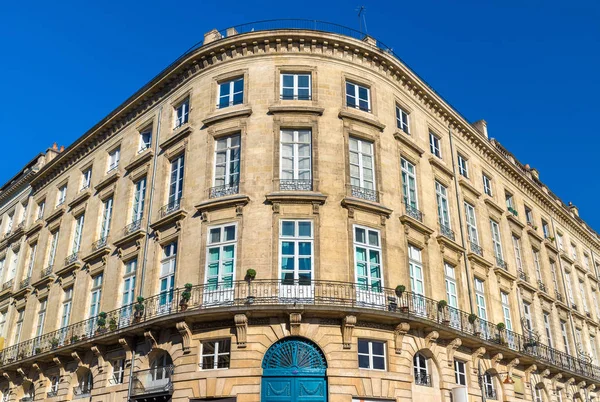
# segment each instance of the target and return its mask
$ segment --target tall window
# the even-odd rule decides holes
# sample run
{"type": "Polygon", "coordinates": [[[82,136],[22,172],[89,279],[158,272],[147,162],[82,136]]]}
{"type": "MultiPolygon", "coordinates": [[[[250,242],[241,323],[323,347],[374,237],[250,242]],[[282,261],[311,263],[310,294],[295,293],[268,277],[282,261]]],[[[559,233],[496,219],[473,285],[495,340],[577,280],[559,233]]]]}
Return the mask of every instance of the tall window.
{"type": "Polygon", "coordinates": [[[551,330],[551,322],[550,313],[549,313],[545,311],[543,313],[543,317],[545,333],[548,346],[552,348],[553,346],[553,342],[551,330]]]}
{"type": "MultiPolygon", "coordinates": [[[[56,396],[58,392],[60,381],[59,376],[52,376],[51,379],[50,393],[51,395],[56,396]]],[[[47,396],[50,397],[50,395],[47,396]]]]}
{"type": "Polygon", "coordinates": [[[403,109],[397,105],[396,106],[396,110],[397,128],[410,135],[409,118],[409,114],[403,109]]]}
{"type": "Polygon", "coordinates": [[[216,139],[215,158],[214,183],[214,187],[222,187],[237,188],[240,177],[240,160],[241,152],[240,134],[230,136],[216,139]]]}
{"type": "Polygon", "coordinates": [[[564,349],[565,353],[570,354],[570,349],[567,331],[567,324],[564,320],[560,320],[560,326],[564,349]]]}
{"type": "Polygon", "coordinates": [[[556,273],[556,265],[555,261],[551,260],[550,261],[550,268],[552,279],[553,285],[556,293],[557,292],[558,293],[559,292],[559,288],[556,273]]]}
{"type": "Polygon", "coordinates": [[[504,260],[501,241],[500,228],[497,222],[493,220],[490,220],[491,231],[494,251],[495,256],[498,263],[503,262],[504,260]]]}
{"type": "Polygon", "coordinates": [[[57,201],[56,205],[57,207],[63,204],[65,201],[66,199],[67,187],[66,183],[59,188],[57,196],[57,201]]]}
{"type": "Polygon", "coordinates": [[[451,228],[449,213],[449,208],[447,192],[447,188],[441,184],[437,181],[435,182],[436,196],[439,223],[443,226],[449,229],[451,228]]]}
{"type": "Polygon", "coordinates": [[[280,97],[284,100],[311,100],[311,74],[303,73],[282,73],[281,78],[280,97]]]}
{"type": "Polygon", "coordinates": [[[575,305],[575,301],[572,289],[572,283],[571,276],[569,271],[565,271],[565,284],[567,292],[567,296],[571,304],[571,305],[575,305]]]}
{"type": "Polygon", "coordinates": [[[540,388],[536,387],[534,389],[534,402],[543,402],[542,391],[540,388]]]}
{"type": "Polygon", "coordinates": [[[455,380],[456,384],[461,385],[466,385],[466,366],[465,362],[457,360],[454,360],[455,380]]]}
{"type": "Polygon", "coordinates": [[[15,328],[13,345],[17,344],[20,342],[23,323],[24,317],[24,308],[20,308],[22,309],[17,310],[17,316],[15,328]]]}
{"type": "Polygon", "coordinates": [[[578,259],[577,258],[577,249],[575,244],[573,243],[570,244],[571,251],[571,255],[574,260],[578,259]]]}
{"type": "Polygon", "coordinates": [[[51,234],[48,257],[48,265],[49,267],[54,265],[56,255],[58,239],[59,235],[59,231],[57,230],[51,234]]]}
{"type": "Polygon", "coordinates": [[[593,288],[591,293],[593,304],[596,312],[596,316],[599,317],[600,317],[600,312],[598,303],[598,299],[596,293],[596,292],[593,288]]]}
{"type": "Polygon", "coordinates": [[[18,251],[13,251],[12,259],[11,260],[10,265],[10,269],[8,275],[8,280],[12,279],[15,277],[18,263],[19,253],[18,251]]]}
{"type": "Polygon", "coordinates": [[[501,291],[501,303],[503,312],[504,322],[505,325],[507,330],[511,330],[512,332],[512,321],[510,311],[510,305],[509,294],[505,292],[501,291]]]}
{"type": "Polygon", "coordinates": [[[524,207],[525,213],[526,221],[529,225],[533,225],[533,214],[532,209],[527,206],[524,207]]]}
{"type": "Polygon", "coordinates": [[[113,384],[122,384],[124,380],[125,366],[125,359],[118,359],[112,361],[113,375],[112,382],[111,386],[113,384]]]}
{"type": "Polygon", "coordinates": [[[349,140],[350,177],[351,181],[351,186],[365,189],[374,190],[375,188],[374,161],[373,150],[373,143],[359,139],[350,137],[349,140]]]}
{"type": "Polygon", "coordinates": [[[598,359],[595,336],[591,336],[590,334],[590,342],[591,352],[593,360],[593,364],[597,364],[598,360],[598,359]]]}
{"type": "Polygon", "coordinates": [[[213,227],[209,229],[207,249],[207,256],[206,279],[207,290],[232,289],[236,263],[236,244],[237,240],[235,223],[221,226],[213,227]]]}
{"type": "Polygon", "coordinates": [[[39,220],[43,219],[45,208],[45,200],[43,200],[38,203],[38,207],[37,218],[39,220]]]}
{"type": "Polygon", "coordinates": [[[219,84],[219,102],[218,107],[223,108],[243,103],[244,93],[244,77],[240,77],[235,79],[226,81],[219,84]]]}
{"type": "Polygon", "coordinates": [[[30,278],[32,275],[35,262],[36,255],[37,249],[37,243],[35,243],[30,246],[29,255],[29,260],[27,273],[26,278],[30,278]]]}
{"type": "Polygon", "coordinates": [[[485,174],[482,175],[484,193],[491,197],[493,195],[492,190],[492,180],[485,174]]]}
{"type": "Polygon", "coordinates": [[[62,313],[60,326],[63,328],[69,325],[71,311],[72,303],[73,291],[73,287],[70,287],[66,289],[65,288],[64,293],[62,307],[62,313]]]}
{"type": "Polygon", "coordinates": [[[515,261],[518,272],[519,271],[523,272],[523,267],[521,251],[520,239],[516,236],[512,235],[513,246],[515,255],[515,261]]]}
{"type": "Polygon", "coordinates": [[[42,299],[44,300],[40,300],[36,329],[36,335],[34,336],[38,337],[42,335],[44,327],[46,314],[47,304],[47,299],[42,299]]]}
{"type": "Polygon", "coordinates": [[[161,260],[160,279],[159,278],[160,290],[160,297],[159,302],[162,309],[168,309],[173,299],[173,292],[176,267],[177,242],[173,242],[163,247],[163,256],[161,260]]]}
{"type": "Polygon", "coordinates": [[[527,330],[531,333],[533,329],[533,323],[531,311],[531,305],[529,302],[523,301],[523,316],[525,320],[525,326],[527,330]]]}
{"type": "Polygon", "coordinates": [[[231,343],[230,339],[223,339],[219,340],[202,342],[201,347],[202,348],[200,370],[221,369],[229,368],[231,343]]]}
{"type": "Polygon", "coordinates": [[[416,170],[414,165],[403,158],[401,158],[401,172],[402,180],[403,196],[404,202],[406,206],[411,208],[418,209],[417,188],[416,174],[416,170]]]}
{"type": "Polygon", "coordinates": [[[99,274],[92,279],[92,283],[90,303],[89,313],[89,317],[95,317],[100,311],[101,296],[102,292],[103,274],[99,274]]]}
{"type": "Polygon", "coordinates": [[[584,311],[587,313],[589,312],[587,303],[587,299],[586,294],[584,282],[580,281],[579,282],[579,289],[581,297],[581,299],[584,311]]]}
{"type": "Polygon", "coordinates": [[[132,222],[139,222],[143,218],[145,198],[146,188],[146,178],[144,177],[136,182],[135,185],[133,203],[132,218],[132,222]]]}
{"type": "Polygon", "coordinates": [[[100,238],[105,239],[108,237],[110,229],[112,215],[113,205],[113,199],[112,197],[103,202],[103,212],[101,229],[100,238]]]}
{"type": "Polygon", "coordinates": [[[446,292],[448,304],[449,306],[454,308],[458,308],[458,303],[457,288],[456,279],[455,268],[446,262],[444,264],[446,292]]]}
{"type": "Polygon", "coordinates": [[[584,266],[587,271],[591,270],[590,269],[590,260],[588,255],[584,253],[583,256],[584,266]]]}
{"type": "Polygon", "coordinates": [[[509,210],[514,210],[514,199],[512,194],[508,192],[505,192],[505,195],[506,205],[509,210]]]}
{"type": "Polygon", "coordinates": [[[469,203],[465,202],[464,205],[465,209],[467,229],[469,240],[471,243],[478,246],[479,244],[478,236],[476,219],[475,212],[475,208],[469,203]]]}
{"type": "Polygon", "coordinates": [[[148,128],[141,131],[140,134],[140,138],[139,151],[137,152],[142,152],[151,147],[152,139],[152,127],[148,127],[148,128]]]}
{"type": "Polygon", "coordinates": [[[411,291],[416,294],[420,295],[424,295],[424,289],[423,270],[422,263],[421,250],[413,245],[409,244],[408,247],[409,267],[409,271],[411,284],[411,291]]]}
{"type": "Polygon", "coordinates": [[[107,171],[109,172],[117,168],[119,164],[120,158],[120,147],[117,147],[117,148],[109,152],[108,169],[107,171]]]}
{"type": "Polygon", "coordinates": [[[280,245],[281,271],[280,276],[283,284],[291,284],[310,285],[313,277],[313,230],[311,221],[282,220],[280,232],[280,245]]]}
{"type": "Polygon", "coordinates": [[[80,249],[84,219],[84,214],[80,214],[76,219],[75,225],[75,229],[73,239],[72,254],[78,253],[80,249]]]}
{"type": "Polygon", "coordinates": [[[494,385],[493,379],[489,372],[486,372],[483,376],[483,386],[486,399],[490,399],[494,400],[497,398],[496,391],[494,385]]]}
{"type": "Polygon", "coordinates": [[[542,278],[540,259],[539,251],[535,249],[532,249],[533,258],[535,271],[536,271],[536,276],[538,281],[543,282],[543,276],[542,278]]]}
{"type": "Polygon", "coordinates": [[[431,132],[429,134],[430,152],[437,157],[441,159],[442,157],[441,146],[441,142],[440,138],[431,132]]]}
{"type": "Polygon", "coordinates": [[[125,269],[123,279],[123,287],[122,300],[121,305],[124,306],[134,303],[135,291],[136,274],[137,266],[137,259],[133,259],[128,261],[125,265],[125,269]]]}
{"type": "Polygon", "coordinates": [[[371,111],[370,89],[367,87],[348,81],[346,83],[346,103],[347,107],[354,108],[369,112],[371,111]]]}
{"type": "Polygon", "coordinates": [[[386,362],[385,343],[383,342],[362,339],[358,339],[358,358],[359,368],[374,370],[386,370],[386,362]]]}
{"type": "Polygon", "coordinates": [[[485,296],[484,282],[476,277],[474,281],[475,283],[475,293],[476,297],[477,313],[478,317],[482,320],[487,320],[487,314],[485,296]]]}
{"type": "Polygon", "coordinates": [[[557,233],[556,235],[556,239],[559,250],[564,250],[563,237],[561,233],[557,233]]]}
{"type": "Polygon", "coordinates": [[[542,218],[542,227],[544,238],[548,239],[550,236],[550,231],[548,223],[544,220],[542,218]]]}
{"type": "Polygon", "coordinates": [[[171,166],[170,181],[169,190],[168,205],[170,209],[175,209],[179,207],[180,201],[182,197],[183,186],[184,172],[184,155],[181,155],[175,159],[171,162],[171,166]]]}
{"type": "Polygon", "coordinates": [[[354,225],[354,249],[356,273],[356,278],[359,289],[364,290],[369,290],[381,292],[383,286],[382,263],[381,253],[380,234],[378,230],[358,226],[354,225]]]}
{"type": "Polygon", "coordinates": [[[92,168],[88,168],[82,172],[82,181],[81,190],[83,190],[89,188],[91,183],[92,168]]]}
{"type": "Polygon", "coordinates": [[[311,129],[300,130],[286,129],[281,131],[281,158],[280,169],[281,189],[299,189],[312,190],[311,153],[311,129]]]}
{"type": "Polygon", "coordinates": [[[189,98],[187,98],[184,100],[175,107],[175,117],[174,128],[176,129],[182,126],[188,122],[189,116],[189,98]]]}
{"type": "Polygon", "coordinates": [[[415,385],[431,386],[431,381],[428,370],[428,364],[427,360],[424,355],[420,353],[416,353],[413,358],[413,368],[415,380],[415,385]]]}
{"type": "Polygon", "coordinates": [[[4,311],[0,311],[0,336],[4,337],[4,330],[6,322],[7,311],[5,309],[4,311]]]}
{"type": "Polygon", "coordinates": [[[460,154],[458,154],[458,165],[459,173],[464,177],[469,179],[468,161],[465,157],[460,154]]]}

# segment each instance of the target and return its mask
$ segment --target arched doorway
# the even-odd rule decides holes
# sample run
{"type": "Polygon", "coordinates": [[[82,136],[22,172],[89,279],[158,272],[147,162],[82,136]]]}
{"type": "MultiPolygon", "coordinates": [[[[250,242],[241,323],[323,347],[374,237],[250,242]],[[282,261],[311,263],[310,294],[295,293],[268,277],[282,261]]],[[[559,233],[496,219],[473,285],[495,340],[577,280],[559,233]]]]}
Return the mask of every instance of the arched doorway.
{"type": "Polygon", "coordinates": [[[263,373],[261,392],[261,402],[327,402],[327,383],[325,375],[327,366],[325,358],[319,347],[312,342],[301,338],[285,338],[272,345],[265,354],[262,365],[263,373]]]}

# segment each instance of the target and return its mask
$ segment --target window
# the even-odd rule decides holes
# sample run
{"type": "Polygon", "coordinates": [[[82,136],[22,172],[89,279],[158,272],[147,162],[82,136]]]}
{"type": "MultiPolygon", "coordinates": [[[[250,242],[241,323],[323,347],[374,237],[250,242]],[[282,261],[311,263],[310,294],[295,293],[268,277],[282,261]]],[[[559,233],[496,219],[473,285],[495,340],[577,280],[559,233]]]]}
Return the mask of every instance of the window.
{"type": "Polygon", "coordinates": [[[510,311],[510,305],[509,294],[505,292],[501,291],[501,302],[503,313],[504,323],[506,327],[506,329],[512,331],[512,321],[510,311]]]}
{"type": "Polygon", "coordinates": [[[281,131],[281,141],[280,186],[282,190],[288,189],[292,190],[297,189],[308,190],[312,190],[311,153],[311,130],[298,130],[286,129],[281,131]]]}
{"type": "MultiPolygon", "coordinates": [[[[50,394],[55,396],[58,392],[60,381],[59,376],[53,376],[51,377],[50,394]]],[[[50,397],[50,395],[47,396],[50,397]]]]}
{"type": "Polygon", "coordinates": [[[171,356],[168,353],[164,352],[156,358],[151,362],[151,372],[150,381],[154,382],[167,379],[169,378],[173,363],[171,356]]]}
{"type": "Polygon", "coordinates": [[[575,332],[576,348],[580,350],[583,350],[583,345],[582,341],[581,328],[575,328],[575,332]]]}
{"type": "Polygon", "coordinates": [[[397,105],[396,106],[396,110],[397,128],[401,130],[407,134],[410,135],[409,119],[409,114],[403,109],[397,105]]]}
{"type": "Polygon", "coordinates": [[[367,112],[371,112],[370,95],[370,89],[364,86],[348,81],[346,83],[346,103],[347,107],[359,109],[367,112]]]}
{"type": "Polygon", "coordinates": [[[493,379],[490,374],[489,372],[486,372],[483,377],[483,383],[485,395],[486,398],[496,400],[497,397],[496,392],[494,386],[493,379]]]}
{"type": "Polygon", "coordinates": [[[458,154],[458,164],[459,172],[463,177],[468,178],[469,178],[468,165],[468,160],[460,154],[458,154]]]}
{"type": "Polygon", "coordinates": [[[425,300],[420,296],[424,295],[424,286],[423,271],[421,250],[413,245],[409,244],[408,247],[409,271],[411,287],[411,291],[413,292],[413,301],[417,314],[425,314],[425,300]]]}
{"type": "Polygon", "coordinates": [[[549,239],[547,238],[551,237],[550,235],[550,231],[549,227],[548,222],[542,219],[542,227],[544,238],[549,239]]]}
{"type": "Polygon", "coordinates": [[[525,206],[524,208],[525,212],[526,222],[531,226],[533,226],[533,215],[532,211],[529,207],[525,206]]]}
{"type": "Polygon", "coordinates": [[[401,170],[402,184],[404,204],[409,208],[416,209],[418,210],[417,187],[416,174],[416,170],[414,165],[403,158],[401,158],[401,170]]]}
{"type": "Polygon", "coordinates": [[[573,243],[570,244],[571,251],[571,255],[574,260],[578,259],[577,258],[577,249],[575,244],[573,243]]]}
{"type": "MultiPolygon", "coordinates": [[[[503,255],[501,240],[500,229],[499,225],[495,220],[490,220],[491,229],[492,237],[494,252],[496,260],[499,265],[504,265],[503,255]]],[[[506,268],[505,266],[502,268],[506,268]]]]}
{"type": "Polygon", "coordinates": [[[45,200],[43,200],[38,203],[38,208],[37,219],[43,219],[45,207],[45,200]]]}
{"type": "Polygon", "coordinates": [[[591,293],[592,295],[592,300],[596,311],[596,315],[599,319],[600,317],[600,310],[599,308],[597,295],[595,290],[593,288],[591,293]]]}
{"type": "Polygon", "coordinates": [[[160,295],[159,299],[160,307],[163,311],[168,310],[173,299],[174,279],[175,278],[176,266],[177,242],[173,242],[163,247],[163,256],[161,260],[161,265],[159,282],[160,286],[160,295]]]}
{"type": "Polygon", "coordinates": [[[117,384],[121,384],[124,382],[125,364],[125,359],[118,359],[112,361],[113,374],[112,379],[112,383],[111,385],[117,384]]]}
{"type": "MultiPolygon", "coordinates": [[[[475,286],[476,301],[477,309],[477,316],[482,320],[487,320],[487,316],[485,296],[484,282],[478,278],[474,278],[475,286]]],[[[483,321],[482,324],[483,327],[483,321]]]]}
{"type": "Polygon", "coordinates": [[[206,280],[207,290],[212,291],[233,288],[236,262],[236,224],[229,224],[221,226],[209,228],[207,252],[206,280]]]}
{"type": "Polygon", "coordinates": [[[200,367],[202,370],[219,369],[224,369],[229,368],[230,360],[230,347],[231,341],[227,338],[222,340],[202,342],[202,350],[200,367]]]}
{"type": "Polygon", "coordinates": [[[588,255],[584,253],[583,256],[584,266],[588,272],[590,269],[590,260],[588,255]]]}
{"type": "Polygon", "coordinates": [[[584,311],[587,313],[589,312],[587,303],[587,299],[586,294],[584,282],[580,281],[579,282],[579,287],[581,298],[582,303],[584,311]]]}
{"type": "Polygon", "coordinates": [[[281,73],[281,81],[280,96],[282,100],[311,100],[311,74],[303,73],[281,73]]]}
{"type": "Polygon", "coordinates": [[[523,301],[523,317],[525,320],[525,329],[529,330],[529,334],[530,336],[533,331],[533,324],[531,312],[531,305],[529,302],[523,301]]]}
{"type": "Polygon", "coordinates": [[[373,341],[372,340],[358,339],[358,356],[359,368],[374,370],[386,370],[386,363],[385,342],[373,341]]]}
{"type": "Polygon", "coordinates": [[[99,274],[92,279],[91,296],[90,300],[89,317],[95,317],[100,311],[101,296],[102,292],[103,274],[99,274]]]}
{"type": "Polygon", "coordinates": [[[26,278],[31,278],[33,271],[33,267],[34,267],[37,249],[37,243],[33,243],[35,244],[30,245],[29,254],[29,260],[27,273],[26,278]]]}
{"type": "Polygon", "coordinates": [[[597,364],[598,358],[596,344],[595,336],[591,336],[590,334],[590,344],[592,355],[593,360],[593,364],[597,364]]]}
{"type": "Polygon", "coordinates": [[[6,228],[5,233],[10,233],[12,229],[14,220],[14,210],[12,213],[7,215],[6,220],[6,228]]]}
{"type": "Polygon", "coordinates": [[[479,244],[478,236],[476,219],[475,212],[475,208],[469,203],[465,202],[464,204],[466,216],[466,220],[468,236],[472,246],[474,245],[478,246],[479,244]]]}
{"type": "Polygon", "coordinates": [[[57,230],[51,234],[48,257],[48,266],[50,267],[54,265],[56,254],[58,239],[59,235],[59,231],[57,230]]]}
{"type": "Polygon", "coordinates": [[[110,229],[111,221],[113,206],[113,199],[112,197],[103,202],[103,208],[102,223],[101,228],[100,239],[106,242],[106,238],[108,237],[110,229]]]}
{"type": "Polygon", "coordinates": [[[73,238],[72,254],[74,254],[78,253],[80,248],[81,242],[82,232],[84,221],[84,214],[81,214],[80,216],[76,218],[74,235],[73,238]]]}
{"type": "Polygon", "coordinates": [[[571,276],[569,271],[565,271],[565,284],[567,292],[567,296],[572,306],[575,306],[575,302],[573,293],[572,289],[572,285],[571,276]]]}
{"type": "Polygon", "coordinates": [[[449,208],[447,192],[447,188],[441,184],[437,181],[435,182],[436,196],[437,205],[438,213],[438,217],[440,225],[444,228],[450,229],[451,227],[450,219],[449,214],[449,208]]]}
{"type": "Polygon", "coordinates": [[[67,184],[63,185],[59,188],[57,196],[57,201],[56,205],[57,207],[61,205],[65,202],[66,198],[67,188],[67,184]]]}
{"type": "Polygon", "coordinates": [[[176,129],[182,126],[188,122],[189,114],[189,98],[187,98],[184,100],[175,107],[175,121],[174,128],[176,129]]]}
{"type": "Polygon", "coordinates": [[[456,280],[455,267],[446,262],[444,263],[445,277],[445,283],[446,291],[448,306],[454,308],[458,308],[457,285],[456,280]]]}
{"type": "Polygon", "coordinates": [[[25,308],[20,308],[22,309],[17,310],[17,316],[15,328],[13,345],[17,344],[20,342],[23,323],[24,318],[24,314],[25,308]]]}
{"type": "Polygon", "coordinates": [[[43,333],[44,326],[47,306],[47,299],[42,299],[44,300],[40,300],[36,329],[36,335],[34,336],[38,337],[42,335],[43,333]]]}
{"type": "Polygon", "coordinates": [[[144,177],[135,183],[133,203],[132,218],[132,223],[140,222],[143,217],[144,212],[144,208],[146,188],[146,178],[144,177]]]}
{"type": "Polygon", "coordinates": [[[298,221],[282,220],[280,232],[280,256],[281,260],[280,271],[280,277],[283,284],[291,284],[310,285],[313,277],[313,234],[311,221],[298,221]]]}
{"type": "Polygon", "coordinates": [[[168,206],[170,210],[178,209],[180,205],[180,201],[182,197],[183,186],[184,170],[184,156],[182,155],[172,161],[171,164],[170,183],[169,187],[168,206]]]}
{"type": "Polygon", "coordinates": [[[536,387],[534,387],[534,402],[543,402],[542,391],[540,388],[536,387]]]}
{"type": "Polygon", "coordinates": [[[514,211],[514,198],[512,194],[508,192],[506,192],[505,195],[506,205],[508,210],[512,212],[514,211]]]}
{"type": "Polygon", "coordinates": [[[62,307],[62,312],[61,323],[60,327],[63,328],[69,325],[71,309],[72,305],[73,287],[70,287],[66,289],[65,288],[64,293],[62,307]]]}
{"type": "Polygon", "coordinates": [[[431,386],[431,380],[428,371],[428,364],[427,360],[424,355],[420,353],[416,353],[413,358],[413,367],[415,382],[416,385],[431,386]]]}
{"type": "Polygon", "coordinates": [[[553,341],[551,331],[551,322],[550,313],[549,313],[545,311],[543,313],[543,317],[545,332],[547,343],[550,348],[554,347],[553,345],[553,341]]]}
{"type": "Polygon", "coordinates": [[[550,261],[550,268],[552,279],[553,285],[556,293],[559,293],[559,288],[556,273],[556,265],[555,261],[551,260],[550,261]]]}
{"type": "Polygon", "coordinates": [[[150,127],[140,132],[140,140],[139,149],[138,153],[140,153],[151,147],[152,139],[152,127],[150,127]]]}
{"type": "Polygon", "coordinates": [[[84,190],[90,187],[91,182],[92,168],[89,168],[82,172],[82,179],[81,190],[84,190]]]}
{"type": "Polygon", "coordinates": [[[515,261],[518,273],[524,272],[523,271],[523,267],[521,251],[520,238],[519,238],[514,235],[512,235],[512,239],[515,256],[515,261]]]}
{"type": "Polygon", "coordinates": [[[532,249],[532,253],[533,257],[535,271],[536,273],[536,277],[539,282],[543,283],[543,276],[542,278],[540,259],[539,251],[535,249],[532,249]]]}
{"type": "Polygon", "coordinates": [[[482,177],[483,181],[483,185],[484,193],[489,196],[493,196],[492,189],[492,180],[485,174],[483,174],[482,177]]]}
{"type": "Polygon", "coordinates": [[[5,311],[0,311],[0,336],[4,337],[4,330],[6,322],[7,310],[3,310],[5,311]]]}
{"type": "Polygon", "coordinates": [[[219,84],[219,102],[218,107],[223,108],[243,103],[244,93],[244,77],[240,77],[235,79],[223,82],[219,84]]]}
{"type": "Polygon", "coordinates": [[[383,283],[380,235],[379,231],[354,225],[354,251],[355,259],[356,279],[359,290],[368,290],[378,292],[382,292],[383,283]]]}
{"type": "Polygon", "coordinates": [[[430,152],[437,157],[441,159],[442,157],[441,146],[441,142],[440,138],[431,132],[429,133],[430,151],[430,152]]]}
{"type": "Polygon", "coordinates": [[[565,321],[561,320],[560,321],[560,325],[562,338],[564,349],[564,351],[568,354],[570,354],[570,350],[567,332],[567,325],[565,321]]]}
{"type": "Polygon", "coordinates": [[[120,157],[120,147],[117,147],[117,148],[109,152],[108,167],[107,173],[108,172],[110,172],[117,168],[119,163],[120,157]]]}
{"type": "Polygon", "coordinates": [[[557,233],[556,238],[557,244],[560,251],[564,250],[563,239],[563,237],[561,233],[557,233]]]}
{"type": "Polygon", "coordinates": [[[457,360],[454,360],[455,380],[456,384],[461,385],[466,385],[466,366],[465,362],[457,360]]]}
{"type": "Polygon", "coordinates": [[[125,269],[123,279],[123,288],[122,301],[121,305],[124,306],[134,303],[135,291],[136,274],[137,266],[137,259],[133,259],[128,261],[125,265],[125,269]]]}
{"type": "Polygon", "coordinates": [[[18,262],[19,254],[18,256],[18,251],[13,251],[12,260],[11,258],[10,265],[7,280],[7,281],[13,279],[15,276],[18,262]]]}
{"type": "Polygon", "coordinates": [[[355,138],[350,137],[349,140],[349,151],[350,173],[351,187],[356,188],[375,190],[374,160],[373,153],[373,143],[355,138]]]}
{"type": "Polygon", "coordinates": [[[239,134],[221,138],[215,141],[215,165],[213,186],[223,188],[234,188],[237,194],[240,176],[241,138],[239,134]]]}

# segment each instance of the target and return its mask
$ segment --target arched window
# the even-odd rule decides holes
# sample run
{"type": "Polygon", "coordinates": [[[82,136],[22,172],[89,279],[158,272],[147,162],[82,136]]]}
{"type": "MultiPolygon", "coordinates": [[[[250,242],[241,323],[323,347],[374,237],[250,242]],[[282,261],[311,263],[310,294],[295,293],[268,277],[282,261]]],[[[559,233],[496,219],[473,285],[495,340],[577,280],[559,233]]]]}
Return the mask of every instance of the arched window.
{"type": "Polygon", "coordinates": [[[417,385],[428,386],[432,385],[430,376],[428,370],[428,364],[427,360],[424,355],[420,353],[416,353],[413,358],[413,364],[415,383],[417,385]]]}
{"type": "Polygon", "coordinates": [[[486,399],[496,400],[497,398],[496,389],[495,391],[493,379],[489,372],[486,372],[483,377],[483,386],[486,399]]]}
{"type": "Polygon", "coordinates": [[[151,365],[151,376],[152,382],[159,382],[163,381],[167,383],[173,368],[173,362],[171,357],[167,352],[163,352],[152,360],[151,365]]]}
{"type": "Polygon", "coordinates": [[[541,388],[535,387],[534,388],[534,402],[543,402],[542,392],[541,388]]]}
{"type": "Polygon", "coordinates": [[[27,391],[24,392],[24,397],[20,400],[24,402],[29,401],[34,401],[35,397],[35,389],[33,384],[30,384],[27,390],[27,391]]]}
{"type": "Polygon", "coordinates": [[[2,402],[8,402],[10,398],[10,392],[8,388],[6,388],[2,390],[2,402]]]}
{"type": "Polygon", "coordinates": [[[52,376],[51,378],[50,391],[49,391],[47,396],[50,397],[52,397],[57,396],[58,392],[59,384],[60,383],[59,376],[52,376]]]}
{"type": "Polygon", "coordinates": [[[74,390],[74,394],[79,397],[84,397],[90,395],[93,387],[93,377],[91,371],[86,370],[78,374],[78,384],[74,390]]]}

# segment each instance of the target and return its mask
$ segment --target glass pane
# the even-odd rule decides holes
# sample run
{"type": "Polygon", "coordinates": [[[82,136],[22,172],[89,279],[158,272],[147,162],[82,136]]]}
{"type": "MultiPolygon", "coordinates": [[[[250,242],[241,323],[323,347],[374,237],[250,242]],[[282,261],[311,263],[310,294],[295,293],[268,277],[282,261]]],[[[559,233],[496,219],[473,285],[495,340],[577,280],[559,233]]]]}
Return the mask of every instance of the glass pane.
{"type": "Polygon", "coordinates": [[[235,81],[234,82],[234,92],[244,91],[243,90],[244,83],[243,79],[239,79],[235,81]]]}
{"type": "Polygon", "coordinates": [[[307,242],[301,242],[298,244],[299,248],[299,252],[298,250],[299,255],[308,256],[312,254],[311,252],[312,246],[311,248],[311,243],[307,242]]]}
{"type": "Polygon", "coordinates": [[[218,368],[227,368],[229,367],[229,363],[230,357],[229,355],[221,355],[223,356],[218,356],[218,368]]]}
{"type": "Polygon", "coordinates": [[[367,273],[367,271],[366,264],[362,263],[357,263],[356,266],[357,272],[357,276],[362,277],[366,277],[367,273]]]}
{"type": "Polygon", "coordinates": [[[298,263],[299,261],[299,270],[304,271],[310,271],[311,269],[311,258],[299,258],[298,263]]]}
{"type": "Polygon", "coordinates": [[[220,84],[220,96],[228,95],[230,92],[230,87],[229,82],[225,82],[225,83],[220,84]]]}
{"type": "Polygon", "coordinates": [[[209,261],[218,261],[220,256],[220,251],[218,247],[213,248],[209,249],[209,261]]]}
{"type": "Polygon", "coordinates": [[[309,87],[309,75],[299,75],[298,78],[298,86],[301,87],[309,87]]]}
{"type": "Polygon", "coordinates": [[[235,226],[229,226],[224,228],[225,236],[225,241],[231,241],[235,240],[235,226]]]}
{"type": "Polygon", "coordinates": [[[234,245],[229,245],[224,247],[223,248],[223,252],[224,250],[223,257],[225,259],[233,259],[234,257],[234,245]]]}
{"type": "Polygon", "coordinates": [[[359,355],[358,357],[359,363],[359,367],[362,368],[369,368],[369,357],[364,355],[359,355]]]}
{"type": "Polygon", "coordinates": [[[233,261],[228,261],[223,263],[223,274],[228,274],[233,273],[233,268],[234,264],[233,261]]]}
{"type": "Polygon", "coordinates": [[[378,233],[373,231],[369,231],[369,244],[373,246],[379,246],[379,238],[378,233]]]}
{"type": "Polygon", "coordinates": [[[281,269],[284,270],[293,270],[294,268],[294,259],[289,257],[282,257],[282,264],[281,269]]]}
{"type": "Polygon", "coordinates": [[[282,76],[283,86],[286,87],[293,87],[293,75],[284,75],[282,76]]]}
{"type": "Polygon", "coordinates": [[[210,239],[209,241],[212,245],[212,243],[218,243],[220,240],[220,229],[218,228],[214,228],[210,230],[210,239]]]}
{"type": "Polygon", "coordinates": [[[202,367],[205,369],[213,369],[214,367],[214,356],[204,356],[202,360],[202,367]]]}
{"type": "Polygon", "coordinates": [[[364,243],[366,242],[365,237],[365,230],[361,228],[355,228],[355,241],[360,243],[364,243]]]}
{"type": "Polygon", "coordinates": [[[299,222],[298,225],[299,232],[299,236],[304,237],[310,237],[311,235],[311,222],[299,222]]]}
{"type": "Polygon", "coordinates": [[[291,221],[285,221],[283,222],[282,223],[282,236],[294,236],[295,234],[295,223],[291,221]]]}
{"type": "Polygon", "coordinates": [[[282,242],[282,251],[281,251],[283,255],[294,255],[295,253],[295,243],[293,242],[289,242],[286,241],[282,242]]]}
{"type": "Polygon", "coordinates": [[[359,340],[358,343],[358,353],[364,354],[368,354],[369,350],[367,341],[359,340]]]}

